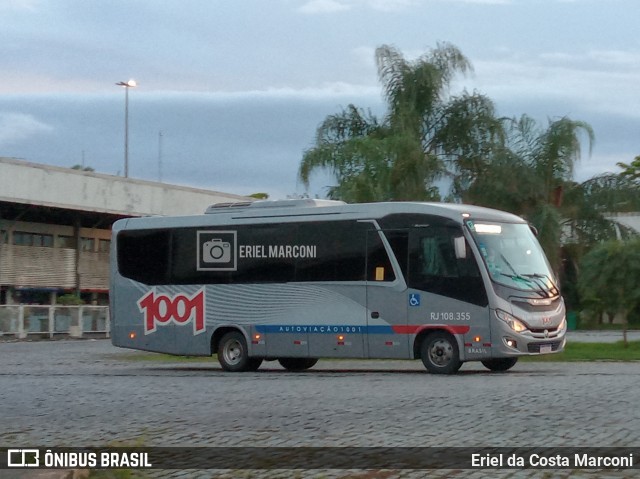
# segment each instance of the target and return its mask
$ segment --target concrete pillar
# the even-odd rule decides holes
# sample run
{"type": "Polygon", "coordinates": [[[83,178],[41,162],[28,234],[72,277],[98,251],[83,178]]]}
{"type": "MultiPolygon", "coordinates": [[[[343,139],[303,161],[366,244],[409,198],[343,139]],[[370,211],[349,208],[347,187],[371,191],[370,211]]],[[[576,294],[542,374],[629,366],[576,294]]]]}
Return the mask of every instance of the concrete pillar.
{"type": "Polygon", "coordinates": [[[25,306],[21,305],[18,308],[18,338],[20,339],[24,339],[28,336],[24,328],[24,307],[25,306]]]}

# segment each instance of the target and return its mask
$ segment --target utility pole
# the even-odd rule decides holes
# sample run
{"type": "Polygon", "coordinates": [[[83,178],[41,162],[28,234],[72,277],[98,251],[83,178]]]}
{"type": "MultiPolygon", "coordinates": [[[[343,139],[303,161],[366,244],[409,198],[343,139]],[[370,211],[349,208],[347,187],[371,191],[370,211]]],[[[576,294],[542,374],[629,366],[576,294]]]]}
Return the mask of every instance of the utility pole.
{"type": "Polygon", "coordinates": [[[163,134],[161,130],[160,129],[158,136],[158,181],[162,183],[162,146],[163,134]]]}

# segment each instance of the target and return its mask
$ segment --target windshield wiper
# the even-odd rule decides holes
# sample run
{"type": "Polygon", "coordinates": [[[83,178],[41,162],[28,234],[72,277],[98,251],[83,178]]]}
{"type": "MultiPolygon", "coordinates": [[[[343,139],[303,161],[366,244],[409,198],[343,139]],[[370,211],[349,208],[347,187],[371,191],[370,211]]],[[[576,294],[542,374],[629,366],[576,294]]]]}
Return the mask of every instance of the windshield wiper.
{"type": "Polygon", "coordinates": [[[530,274],[521,275],[527,278],[532,278],[538,285],[542,285],[543,290],[546,287],[549,293],[554,295],[558,295],[559,291],[556,284],[554,282],[548,275],[544,274],[536,273],[530,274]],[[542,279],[547,280],[551,285],[549,288],[542,279]]]}
{"type": "Polygon", "coordinates": [[[539,281],[539,277],[534,275],[523,275],[519,274],[516,270],[501,252],[500,257],[507,267],[511,270],[513,274],[511,275],[504,273],[500,274],[508,277],[514,281],[518,280],[527,282],[530,285],[534,284],[537,288],[532,289],[541,296],[546,298],[548,296],[547,292],[544,288],[544,284],[541,285],[538,281],[539,281]],[[528,279],[531,277],[533,279],[528,279]]]}
{"type": "Polygon", "coordinates": [[[542,288],[538,282],[532,279],[523,276],[518,274],[509,274],[500,272],[501,275],[509,278],[515,282],[524,282],[527,286],[531,287],[532,291],[544,298],[547,298],[548,296],[547,292],[542,288]]]}

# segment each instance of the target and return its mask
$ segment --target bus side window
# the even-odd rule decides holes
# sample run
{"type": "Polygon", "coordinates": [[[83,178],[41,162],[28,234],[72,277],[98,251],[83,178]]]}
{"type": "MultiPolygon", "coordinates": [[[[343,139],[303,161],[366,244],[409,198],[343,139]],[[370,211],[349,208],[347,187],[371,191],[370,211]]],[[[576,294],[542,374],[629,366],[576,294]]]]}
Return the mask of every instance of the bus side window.
{"type": "Polygon", "coordinates": [[[367,243],[367,281],[394,281],[396,278],[388,255],[378,231],[370,230],[368,234],[367,243]]]}
{"type": "Polygon", "coordinates": [[[455,251],[455,238],[461,236],[462,232],[458,228],[434,226],[426,228],[419,228],[411,231],[409,254],[409,286],[418,289],[482,306],[486,306],[488,301],[484,285],[474,256],[469,254],[464,258],[457,258],[455,251]]]}
{"type": "Polygon", "coordinates": [[[117,244],[117,250],[118,270],[122,276],[150,285],[166,284],[169,280],[171,241],[171,230],[140,230],[138,231],[123,231],[118,233],[117,244]]]}
{"type": "Polygon", "coordinates": [[[298,244],[316,245],[316,256],[298,259],[296,266],[296,281],[304,282],[325,281],[363,281],[365,273],[365,246],[367,225],[353,221],[332,221],[328,222],[307,222],[298,224],[298,244]]]}
{"type": "Polygon", "coordinates": [[[452,251],[447,242],[447,237],[424,237],[420,239],[419,252],[419,256],[421,265],[420,268],[423,274],[430,276],[450,277],[457,276],[457,266],[455,261],[455,257],[451,255],[452,251]]]}
{"type": "Polygon", "coordinates": [[[402,272],[403,276],[407,279],[408,269],[408,249],[409,235],[408,230],[388,230],[384,232],[402,272]]]}

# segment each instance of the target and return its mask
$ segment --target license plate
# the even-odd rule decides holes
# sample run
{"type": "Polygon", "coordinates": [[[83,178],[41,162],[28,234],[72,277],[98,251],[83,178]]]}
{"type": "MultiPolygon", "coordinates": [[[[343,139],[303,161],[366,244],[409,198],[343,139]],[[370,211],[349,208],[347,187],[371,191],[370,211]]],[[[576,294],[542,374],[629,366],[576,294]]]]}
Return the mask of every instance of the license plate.
{"type": "Polygon", "coordinates": [[[552,346],[550,345],[541,345],[540,348],[540,352],[541,354],[550,353],[552,352],[552,346]]]}

